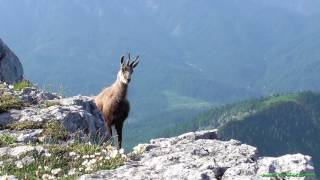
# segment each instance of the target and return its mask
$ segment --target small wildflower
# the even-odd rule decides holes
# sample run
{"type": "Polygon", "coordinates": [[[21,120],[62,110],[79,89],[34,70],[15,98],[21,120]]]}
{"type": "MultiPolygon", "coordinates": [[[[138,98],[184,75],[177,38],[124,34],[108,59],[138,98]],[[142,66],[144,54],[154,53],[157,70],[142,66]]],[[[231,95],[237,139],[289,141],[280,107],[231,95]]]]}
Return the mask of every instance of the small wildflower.
{"type": "Polygon", "coordinates": [[[124,154],[124,149],[120,149],[119,153],[122,154],[124,154]]]}
{"type": "Polygon", "coordinates": [[[73,157],[71,156],[75,156],[78,155],[74,152],[71,152],[70,151],[69,156],[73,157]]]}
{"type": "Polygon", "coordinates": [[[68,175],[71,176],[75,175],[76,173],[76,169],[74,168],[70,170],[69,169],[68,175]]]}
{"type": "Polygon", "coordinates": [[[40,172],[37,170],[35,173],[37,177],[40,177],[40,172]]]}
{"type": "Polygon", "coordinates": [[[85,155],[81,158],[85,159],[89,158],[89,155],[85,155]]]}
{"type": "Polygon", "coordinates": [[[95,158],[95,155],[90,155],[90,158],[95,158]]]}
{"type": "Polygon", "coordinates": [[[83,164],[81,165],[86,166],[88,164],[88,160],[87,159],[81,163],[83,164]]]}
{"type": "Polygon", "coordinates": [[[99,153],[95,153],[95,156],[100,156],[102,154],[98,152],[99,153]]]}
{"type": "Polygon", "coordinates": [[[127,158],[128,157],[124,154],[121,154],[122,159],[123,158],[127,158]]]}
{"type": "Polygon", "coordinates": [[[91,166],[88,166],[85,170],[85,172],[89,172],[93,170],[91,166]]]}
{"type": "Polygon", "coordinates": [[[47,157],[51,157],[52,156],[51,153],[45,153],[44,156],[47,157]]]}
{"type": "Polygon", "coordinates": [[[50,168],[48,166],[44,166],[44,170],[46,171],[50,171],[50,168]]]}
{"type": "Polygon", "coordinates": [[[118,154],[118,151],[117,150],[113,150],[111,154],[110,155],[111,158],[115,158],[118,154]]]}
{"type": "Polygon", "coordinates": [[[89,164],[95,164],[96,163],[96,159],[93,159],[89,161],[89,164]]]}
{"type": "Polygon", "coordinates": [[[60,168],[55,169],[51,170],[51,173],[55,175],[57,175],[63,170],[60,168]]]}
{"type": "Polygon", "coordinates": [[[45,180],[50,180],[57,179],[55,177],[47,174],[43,174],[45,175],[42,175],[42,179],[45,180]]]}
{"type": "Polygon", "coordinates": [[[16,167],[20,169],[23,168],[23,163],[21,161],[17,161],[16,163],[16,167]]]}

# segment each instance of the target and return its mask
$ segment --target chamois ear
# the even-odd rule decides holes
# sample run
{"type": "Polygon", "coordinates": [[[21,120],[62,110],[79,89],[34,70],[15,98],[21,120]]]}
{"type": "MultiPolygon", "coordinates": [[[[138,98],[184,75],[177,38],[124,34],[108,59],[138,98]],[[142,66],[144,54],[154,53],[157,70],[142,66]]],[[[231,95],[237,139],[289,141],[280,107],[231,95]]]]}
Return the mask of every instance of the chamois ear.
{"type": "Polygon", "coordinates": [[[121,56],[120,65],[123,66],[124,62],[124,60],[125,56],[121,56]]]}

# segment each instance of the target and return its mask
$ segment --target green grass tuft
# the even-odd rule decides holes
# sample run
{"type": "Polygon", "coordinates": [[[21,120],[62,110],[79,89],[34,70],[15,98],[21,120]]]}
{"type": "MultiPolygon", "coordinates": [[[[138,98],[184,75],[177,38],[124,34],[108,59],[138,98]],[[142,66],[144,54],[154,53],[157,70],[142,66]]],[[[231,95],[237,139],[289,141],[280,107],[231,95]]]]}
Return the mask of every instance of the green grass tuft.
{"type": "Polygon", "coordinates": [[[48,100],[46,101],[44,101],[41,105],[40,103],[40,108],[47,108],[53,106],[60,105],[60,103],[58,101],[48,100]]]}
{"type": "Polygon", "coordinates": [[[25,80],[22,81],[18,83],[15,83],[13,86],[14,90],[19,91],[20,91],[26,88],[31,87],[34,85],[29,81],[25,80]]]}
{"type": "Polygon", "coordinates": [[[55,120],[51,121],[49,121],[44,129],[43,133],[41,134],[44,136],[48,139],[55,141],[67,141],[65,140],[69,139],[69,133],[67,129],[59,122],[55,120]]]}
{"type": "Polygon", "coordinates": [[[18,140],[14,137],[9,135],[0,135],[0,147],[9,146],[7,145],[15,144],[17,141],[18,140]]]}
{"type": "Polygon", "coordinates": [[[21,122],[16,122],[9,124],[5,127],[6,129],[22,131],[22,130],[31,129],[40,129],[44,128],[44,123],[40,122],[27,121],[23,121],[21,122]]]}
{"type": "Polygon", "coordinates": [[[21,109],[23,107],[23,103],[20,99],[15,96],[6,94],[2,94],[0,97],[0,113],[5,112],[6,112],[11,109],[21,109]]]}

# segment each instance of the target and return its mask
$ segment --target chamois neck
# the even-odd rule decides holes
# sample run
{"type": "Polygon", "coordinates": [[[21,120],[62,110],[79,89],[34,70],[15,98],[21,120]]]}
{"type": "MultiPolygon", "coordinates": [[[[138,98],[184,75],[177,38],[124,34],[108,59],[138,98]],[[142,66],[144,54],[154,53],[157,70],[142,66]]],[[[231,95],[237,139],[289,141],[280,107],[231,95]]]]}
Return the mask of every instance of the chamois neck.
{"type": "Polygon", "coordinates": [[[113,85],[116,90],[116,95],[120,98],[118,99],[122,99],[126,98],[128,89],[128,84],[123,83],[118,77],[117,79],[113,85]]]}

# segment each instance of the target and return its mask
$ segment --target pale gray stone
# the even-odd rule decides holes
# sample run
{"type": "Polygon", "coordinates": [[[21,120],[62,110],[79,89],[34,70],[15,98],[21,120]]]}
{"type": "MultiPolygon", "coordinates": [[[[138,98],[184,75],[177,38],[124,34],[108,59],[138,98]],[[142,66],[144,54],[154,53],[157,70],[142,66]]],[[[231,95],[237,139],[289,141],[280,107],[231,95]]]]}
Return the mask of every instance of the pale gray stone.
{"type": "Polygon", "coordinates": [[[19,146],[12,148],[11,147],[7,154],[8,155],[15,157],[19,156],[28,152],[35,150],[35,147],[31,146],[27,146],[26,145],[22,146],[19,146]]]}
{"type": "Polygon", "coordinates": [[[38,139],[36,138],[39,137],[43,131],[43,129],[30,129],[32,130],[27,130],[23,132],[18,136],[17,137],[17,141],[20,142],[28,143],[29,142],[34,142],[38,139]]]}
{"type": "Polygon", "coordinates": [[[29,156],[23,158],[22,159],[15,162],[16,166],[19,167],[20,166],[21,167],[26,166],[34,162],[35,160],[33,157],[29,156]]]}
{"type": "MultiPolygon", "coordinates": [[[[259,159],[258,159],[257,163],[259,168],[258,167],[257,174],[261,175],[271,173],[279,173],[277,174],[284,173],[294,175],[294,174],[298,175],[299,174],[310,173],[314,173],[314,169],[313,164],[311,158],[311,156],[308,156],[300,154],[288,154],[283,156],[275,158],[273,157],[263,157],[259,159]]],[[[308,176],[304,177],[290,177],[299,180],[311,179],[315,179],[315,177],[313,176],[308,176]]],[[[267,178],[263,177],[265,178],[263,179],[269,179],[267,178]]],[[[268,178],[271,179],[273,178],[268,178]]]]}
{"type": "MultiPolygon", "coordinates": [[[[44,124],[48,122],[56,121],[66,128],[70,133],[70,141],[74,141],[76,137],[84,140],[85,141],[91,140],[100,142],[109,139],[110,137],[106,132],[103,115],[101,113],[97,108],[91,97],[83,96],[77,96],[66,98],[64,98],[56,94],[42,91],[35,87],[26,88],[20,91],[15,91],[9,88],[9,84],[1,84],[1,88],[10,93],[22,99],[26,107],[24,107],[20,110],[12,109],[7,112],[0,114],[0,127],[6,127],[10,124],[15,123],[24,123],[28,122],[40,124],[44,124]]],[[[18,142],[23,142],[36,141],[41,135],[41,130],[33,131],[32,132],[28,131],[20,131],[20,133],[13,131],[10,132],[14,134],[19,134],[17,137],[18,142]]]]}
{"type": "Polygon", "coordinates": [[[0,180],[17,180],[19,179],[14,176],[6,175],[2,176],[0,176],[0,180]]]}
{"type": "Polygon", "coordinates": [[[173,179],[208,180],[220,179],[233,180],[250,180],[261,179],[261,173],[269,173],[265,168],[277,163],[279,165],[275,168],[280,171],[293,172],[313,172],[312,162],[310,156],[298,155],[288,155],[276,158],[259,158],[256,147],[244,144],[236,140],[222,141],[217,139],[217,130],[210,130],[208,131],[202,131],[186,133],[177,137],[167,138],[162,138],[151,140],[149,144],[141,144],[135,147],[133,152],[129,156],[134,158],[125,165],[114,170],[107,170],[101,171],[91,174],[81,176],[79,179],[122,179],[127,180],[150,179],[165,179],[169,180],[173,179]],[[139,157],[138,159],[134,155],[139,157]]]}

